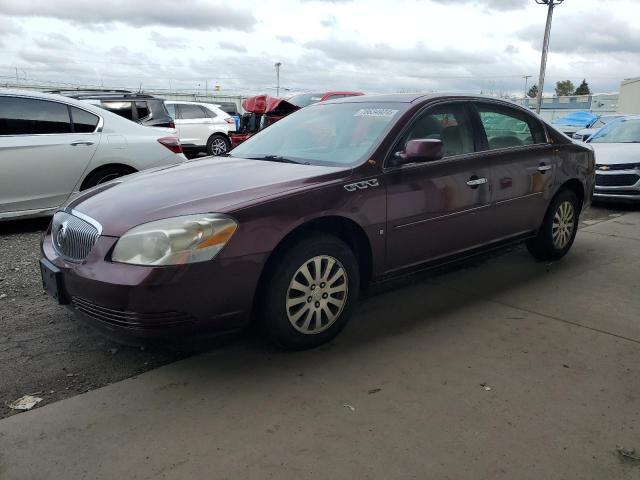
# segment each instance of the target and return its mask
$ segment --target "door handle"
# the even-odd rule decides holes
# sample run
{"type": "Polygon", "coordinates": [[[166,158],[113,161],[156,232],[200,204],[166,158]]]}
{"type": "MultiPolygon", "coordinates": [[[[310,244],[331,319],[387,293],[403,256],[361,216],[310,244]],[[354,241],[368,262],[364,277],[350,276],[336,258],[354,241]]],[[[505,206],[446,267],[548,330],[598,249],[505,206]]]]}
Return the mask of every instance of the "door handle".
{"type": "Polygon", "coordinates": [[[483,177],[484,178],[479,178],[475,176],[472,176],[466,183],[469,187],[473,189],[477,188],[481,185],[487,183],[487,179],[483,177]]]}
{"type": "Polygon", "coordinates": [[[537,167],[537,169],[538,171],[543,173],[547,171],[552,169],[552,167],[551,165],[547,165],[543,163],[537,167]]]}
{"type": "Polygon", "coordinates": [[[76,141],[69,144],[72,146],[90,146],[94,144],[94,142],[90,141],[76,141]]]}

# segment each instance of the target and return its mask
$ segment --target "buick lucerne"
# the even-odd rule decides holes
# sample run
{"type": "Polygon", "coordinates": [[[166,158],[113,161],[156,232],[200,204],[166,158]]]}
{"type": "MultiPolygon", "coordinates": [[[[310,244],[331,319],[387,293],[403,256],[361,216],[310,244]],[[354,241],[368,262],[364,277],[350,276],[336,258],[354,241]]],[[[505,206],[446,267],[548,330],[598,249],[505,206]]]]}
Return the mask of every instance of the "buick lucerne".
{"type": "Polygon", "coordinates": [[[119,338],[172,337],[246,327],[259,328],[277,345],[290,349],[310,348],[329,341],[345,326],[360,291],[369,282],[458,259],[510,242],[524,241],[534,257],[548,261],[562,258],[573,245],[580,214],[591,202],[595,173],[593,148],[572,141],[526,109],[501,100],[474,96],[404,94],[352,97],[315,104],[298,111],[257,134],[223,157],[216,157],[131,175],[81,193],[56,213],[42,243],[41,268],[45,290],[99,328],[119,338]]]}

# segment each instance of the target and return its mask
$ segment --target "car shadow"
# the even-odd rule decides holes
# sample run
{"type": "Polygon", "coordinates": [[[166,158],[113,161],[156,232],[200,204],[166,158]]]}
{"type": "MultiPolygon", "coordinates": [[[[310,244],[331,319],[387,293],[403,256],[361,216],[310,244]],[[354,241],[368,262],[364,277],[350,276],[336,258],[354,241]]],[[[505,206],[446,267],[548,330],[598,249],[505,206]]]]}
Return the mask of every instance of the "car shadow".
{"type": "Polygon", "coordinates": [[[1,221],[0,224],[0,234],[18,234],[25,233],[44,232],[47,228],[51,220],[51,217],[41,217],[43,218],[23,219],[19,220],[1,221]]]}

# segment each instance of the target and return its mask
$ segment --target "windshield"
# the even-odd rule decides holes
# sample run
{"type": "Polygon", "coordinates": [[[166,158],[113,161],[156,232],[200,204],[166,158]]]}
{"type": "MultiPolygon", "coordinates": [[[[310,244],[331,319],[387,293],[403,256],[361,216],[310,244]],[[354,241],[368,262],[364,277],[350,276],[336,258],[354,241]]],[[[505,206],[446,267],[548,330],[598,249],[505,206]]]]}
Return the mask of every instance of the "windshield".
{"type": "Polygon", "coordinates": [[[275,123],[247,140],[232,151],[230,156],[237,157],[270,160],[287,160],[315,165],[352,166],[361,162],[376,146],[403,111],[407,108],[407,104],[393,103],[356,103],[319,104],[296,112],[275,123]]]}
{"type": "Polygon", "coordinates": [[[612,121],[621,117],[613,116],[601,116],[588,128],[599,128],[612,121]]]}
{"type": "Polygon", "coordinates": [[[640,119],[620,119],[608,123],[592,136],[590,140],[591,143],[640,143],[640,119]]]}
{"type": "Polygon", "coordinates": [[[324,93],[308,93],[302,94],[295,95],[289,99],[287,101],[301,108],[305,107],[318,102],[322,99],[324,93]]]}

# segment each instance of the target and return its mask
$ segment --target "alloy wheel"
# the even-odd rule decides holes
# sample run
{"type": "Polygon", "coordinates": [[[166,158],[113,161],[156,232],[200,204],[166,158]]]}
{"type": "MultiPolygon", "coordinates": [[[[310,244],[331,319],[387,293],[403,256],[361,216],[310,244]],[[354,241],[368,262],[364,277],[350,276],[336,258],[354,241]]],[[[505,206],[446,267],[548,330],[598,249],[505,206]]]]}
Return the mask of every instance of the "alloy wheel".
{"type": "Polygon", "coordinates": [[[214,138],[211,143],[211,153],[214,155],[218,155],[226,153],[227,149],[227,147],[226,143],[223,139],[219,138],[214,138]]]}
{"type": "Polygon", "coordinates": [[[287,290],[286,306],[287,316],[290,323],[296,330],[304,334],[317,334],[327,330],[340,316],[346,304],[348,296],[348,279],[346,271],[342,264],[335,258],[327,255],[320,255],[312,258],[305,262],[294,274],[287,290]]]}
{"type": "Polygon", "coordinates": [[[554,247],[559,250],[564,249],[571,240],[575,226],[575,212],[572,203],[568,201],[564,201],[559,206],[554,216],[552,228],[552,235],[554,247]]]}

